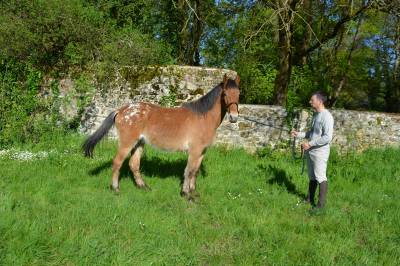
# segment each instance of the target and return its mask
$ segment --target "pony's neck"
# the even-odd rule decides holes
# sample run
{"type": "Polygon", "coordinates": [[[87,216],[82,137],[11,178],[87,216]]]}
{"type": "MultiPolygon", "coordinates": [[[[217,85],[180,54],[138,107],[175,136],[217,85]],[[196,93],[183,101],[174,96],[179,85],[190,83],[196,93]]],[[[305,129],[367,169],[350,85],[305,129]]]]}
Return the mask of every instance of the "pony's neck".
{"type": "Polygon", "coordinates": [[[211,120],[212,118],[212,123],[215,127],[215,131],[217,129],[222,122],[226,114],[226,109],[222,101],[222,94],[223,90],[221,90],[221,92],[217,98],[213,106],[209,112],[209,116],[211,120]]]}

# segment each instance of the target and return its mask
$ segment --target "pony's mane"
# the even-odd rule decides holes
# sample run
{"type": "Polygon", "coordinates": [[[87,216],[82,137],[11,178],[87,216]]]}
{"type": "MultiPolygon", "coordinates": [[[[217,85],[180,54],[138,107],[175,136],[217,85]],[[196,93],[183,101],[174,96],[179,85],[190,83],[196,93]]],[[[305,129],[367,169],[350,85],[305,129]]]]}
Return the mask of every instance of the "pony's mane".
{"type": "MultiPolygon", "coordinates": [[[[219,95],[221,94],[223,83],[221,83],[215,87],[206,94],[197,100],[191,102],[183,103],[182,106],[196,113],[203,114],[207,113],[214,105],[219,95]]],[[[234,80],[229,79],[227,82],[227,89],[236,88],[237,88],[237,86],[234,80]]]]}
{"type": "Polygon", "coordinates": [[[221,93],[222,89],[222,84],[219,84],[219,85],[215,87],[210,91],[206,94],[197,100],[191,102],[183,103],[183,107],[187,108],[192,111],[196,113],[203,114],[207,113],[214,105],[218,97],[221,93]]]}

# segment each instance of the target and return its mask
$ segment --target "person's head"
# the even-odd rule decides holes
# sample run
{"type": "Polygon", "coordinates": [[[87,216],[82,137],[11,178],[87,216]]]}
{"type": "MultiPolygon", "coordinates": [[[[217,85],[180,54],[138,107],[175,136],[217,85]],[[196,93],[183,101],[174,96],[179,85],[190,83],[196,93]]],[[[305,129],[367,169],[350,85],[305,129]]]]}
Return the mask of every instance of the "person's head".
{"type": "Polygon", "coordinates": [[[318,91],[313,93],[310,100],[310,104],[312,108],[318,111],[324,108],[326,103],[327,99],[326,95],[323,92],[319,91],[318,91]]]}

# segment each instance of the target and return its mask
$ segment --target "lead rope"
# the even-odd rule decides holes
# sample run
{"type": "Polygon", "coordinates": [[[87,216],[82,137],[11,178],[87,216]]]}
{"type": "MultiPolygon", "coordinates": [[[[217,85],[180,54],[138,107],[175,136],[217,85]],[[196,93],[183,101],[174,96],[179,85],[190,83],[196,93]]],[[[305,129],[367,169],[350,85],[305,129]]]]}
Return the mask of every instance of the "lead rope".
{"type": "MultiPolygon", "coordinates": [[[[296,156],[296,139],[295,137],[292,139],[290,139],[291,145],[291,151],[293,160],[295,161],[299,159],[302,159],[302,166],[301,175],[305,174],[304,173],[305,165],[305,152],[302,146],[301,147],[301,151],[300,156],[296,156]]],[[[262,122],[258,121],[252,117],[246,116],[242,114],[242,115],[239,116],[245,120],[259,124],[269,127],[277,129],[288,132],[290,135],[290,130],[288,130],[282,127],[278,127],[270,124],[266,124],[262,122]]],[[[294,127],[297,129],[298,119],[296,116],[293,120],[293,124],[297,126],[294,127]]]]}

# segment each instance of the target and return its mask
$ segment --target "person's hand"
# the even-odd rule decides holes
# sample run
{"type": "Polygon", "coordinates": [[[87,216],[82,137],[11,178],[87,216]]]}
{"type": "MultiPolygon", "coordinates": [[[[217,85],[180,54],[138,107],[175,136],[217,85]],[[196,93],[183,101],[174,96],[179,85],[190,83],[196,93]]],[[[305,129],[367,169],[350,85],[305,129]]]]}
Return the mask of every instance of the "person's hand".
{"type": "Polygon", "coordinates": [[[298,133],[295,129],[292,129],[291,133],[291,137],[297,137],[298,133]]]}
{"type": "Polygon", "coordinates": [[[303,150],[306,151],[310,149],[311,147],[309,143],[307,142],[303,144],[302,143],[303,150]]]}

